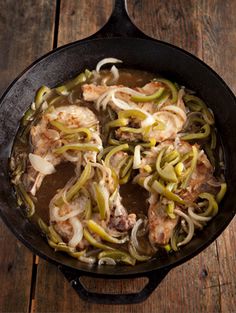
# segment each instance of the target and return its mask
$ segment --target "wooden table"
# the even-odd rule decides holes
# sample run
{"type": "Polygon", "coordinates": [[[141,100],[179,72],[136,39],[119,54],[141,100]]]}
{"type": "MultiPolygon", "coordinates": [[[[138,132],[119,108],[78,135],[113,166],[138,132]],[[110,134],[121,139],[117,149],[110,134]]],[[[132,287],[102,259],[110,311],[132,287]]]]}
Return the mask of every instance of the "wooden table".
{"type": "MultiPolygon", "coordinates": [[[[0,222],[0,282],[0,312],[124,312],[144,312],[225,313],[236,313],[236,219],[234,219],[228,228],[210,247],[190,261],[172,270],[146,302],[140,304],[113,306],[97,305],[89,304],[82,301],[70,286],[56,267],[36,257],[18,241],[14,237],[2,222],[0,222]]],[[[112,0],[35,0],[1,0],[0,5],[0,76],[0,92],[27,66],[34,60],[56,47],[85,37],[95,32],[106,22],[111,12],[112,0]]],[[[230,0],[158,0],[128,0],[129,13],[132,19],[146,34],[181,47],[196,55],[216,70],[235,92],[236,88],[235,76],[236,72],[236,0],[230,0]]],[[[98,281],[87,279],[86,283],[91,289],[99,291],[135,291],[143,285],[143,279],[128,282],[98,281]]]]}

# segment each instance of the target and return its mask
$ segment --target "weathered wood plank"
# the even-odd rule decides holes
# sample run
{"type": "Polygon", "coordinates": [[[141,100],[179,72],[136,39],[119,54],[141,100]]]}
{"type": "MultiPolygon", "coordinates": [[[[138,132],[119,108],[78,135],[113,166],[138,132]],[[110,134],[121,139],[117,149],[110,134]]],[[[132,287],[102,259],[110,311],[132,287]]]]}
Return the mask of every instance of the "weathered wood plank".
{"type": "MultiPolygon", "coordinates": [[[[236,21],[233,12],[236,12],[236,1],[222,1],[218,0],[214,1],[206,1],[202,0],[202,22],[203,48],[203,57],[206,62],[216,70],[229,85],[235,93],[236,91],[236,83],[235,79],[236,69],[236,21]]],[[[227,313],[235,312],[236,298],[236,231],[236,218],[234,218],[230,225],[219,238],[217,241],[217,246],[220,269],[219,281],[220,289],[220,301],[222,312],[227,313]]]]}
{"type": "MultiPolygon", "coordinates": [[[[55,10],[55,5],[54,1],[45,0],[35,1],[14,1],[9,0],[0,2],[0,48],[1,52],[0,65],[1,78],[0,83],[0,94],[9,83],[27,66],[35,59],[51,49],[53,36],[53,25],[55,10]]],[[[32,253],[16,240],[3,223],[4,222],[0,221],[0,248],[1,252],[0,261],[1,285],[0,300],[0,312],[28,312],[30,304],[30,295],[33,257],[32,253]]]]}
{"type": "Polygon", "coordinates": [[[112,7],[112,1],[108,0],[96,1],[91,0],[85,1],[84,0],[78,1],[68,1],[62,0],[61,2],[59,27],[58,38],[58,44],[59,46],[67,43],[85,38],[93,34],[101,28],[105,24],[109,17],[111,13],[112,7]]]}

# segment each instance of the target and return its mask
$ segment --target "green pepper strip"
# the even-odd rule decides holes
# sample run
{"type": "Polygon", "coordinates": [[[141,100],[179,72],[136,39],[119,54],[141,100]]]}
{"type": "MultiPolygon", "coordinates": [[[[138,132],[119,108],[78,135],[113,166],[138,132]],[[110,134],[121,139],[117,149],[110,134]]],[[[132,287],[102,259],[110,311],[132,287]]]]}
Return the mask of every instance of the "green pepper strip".
{"type": "Polygon", "coordinates": [[[26,206],[28,211],[27,212],[27,216],[30,217],[34,215],[35,211],[35,207],[34,203],[29,195],[26,191],[22,183],[19,183],[16,187],[16,188],[19,192],[24,201],[24,203],[26,206]]]}
{"type": "Polygon", "coordinates": [[[86,250],[83,250],[79,252],[77,251],[73,248],[66,245],[65,243],[61,242],[57,244],[52,241],[49,239],[48,238],[48,243],[51,247],[55,249],[55,251],[60,251],[65,252],[71,256],[78,259],[86,253],[86,250]]]}
{"type": "Polygon", "coordinates": [[[156,192],[166,197],[167,199],[172,200],[176,202],[181,204],[185,204],[185,201],[177,195],[170,191],[166,188],[159,182],[156,180],[155,180],[151,187],[156,192]]]}
{"type": "Polygon", "coordinates": [[[87,79],[86,75],[83,73],[80,74],[73,79],[69,81],[69,82],[64,85],[57,87],[56,90],[58,93],[63,95],[64,93],[69,91],[76,86],[86,81],[87,79]]]}
{"type": "Polygon", "coordinates": [[[126,119],[129,118],[135,117],[141,120],[145,120],[147,118],[147,114],[146,114],[143,112],[139,110],[132,109],[130,110],[125,110],[118,112],[118,115],[119,119],[124,118],[126,119]]]}
{"type": "Polygon", "coordinates": [[[48,227],[48,234],[47,234],[50,239],[51,240],[55,243],[58,244],[56,243],[62,242],[62,238],[59,235],[55,230],[53,226],[52,225],[48,227]]]}
{"type": "Polygon", "coordinates": [[[132,101],[137,102],[149,102],[155,100],[160,97],[163,93],[165,89],[164,87],[159,87],[157,91],[150,95],[133,95],[131,98],[132,101]]]}
{"type": "Polygon", "coordinates": [[[95,247],[103,250],[113,250],[115,249],[109,246],[99,242],[84,228],[83,233],[84,233],[84,237],[89,243],[90,244],[95,247]]]}
{"type": "Polygon", "coordinates": [[[222,183],[221,186],[220,190],[217,194],[216,196],[216,200],[219,204],[220,203],[224,196],[227,190],[227,185],[226,183],[222,183]]]}
{"type": "Polygon", "coordinates": [[[167,86],[170,90],[172,95],[170,103],[171,102],[172,104],[177,102],[178,96],[178,92],[176,86],[170,81],[166,79],[160,78],[156,79],[155,80],[155,81],[160,82],[167,86]]]}
{"type": "Polygon", "coordinates": [[[175,205],[173,201],[171,201],[171,202],[167,204],[166,211],[166,212],[171,219],[175,219],[176,218],[176,214],[175,216],[174,211],[175,205]]]}
{"type": "Polygon", "coordinates": [[[121,168],[120,173],[120,177],[123,178],[128,172],[132,166],[133,164],[133,156],[128,156],[126,160],[125,160],[127,163],[123,166],[121,168]],[[128,158],[128,161],[127,160],[128,158]]]}
{"type": "Polygon", "coordinates": [[[120,239],[115,238],[111,236],[105,231],[103,227],[102,227],[94,221],[90,219],[90,220],[87,221],[87,225],[90,231],[93,231],[91,232],[95,233],[104,240],[111,243],[122,244],[127,241],[127,237],[120,239]]]}
{"type": "Polygon", "coordinates": [[[129,120],[125,118],[121,118],[108,122],[105,126],[105,130],[107,133],[110,129],[111,128],[119,127],[128,125],[129,120]]]}
{"type": "Polygon", "coordinates": [[[142,143],[144,142],[140,143],[137,143],[137,144],[142,146],[143,147],[148,147],[146,148],[153,147],[156,145],[156,139],[154,138],[150,138],[149,141],[149,143],[142,143]]]}
{"type": "Polygon", "coordinates": [[[189,108],[193,111],[201,111],[203,115],[204,120],[210,125],[213,125],[214,123],[214,118],[204,102],[204,101],[197,97],[193,95],[188,95],[188,94],[184,96],[184,100],[189,108]]]}
{"type": "Polygon", "coordinates": [[[35,113],[35,110],[32,110],[31,108],[27,110],[24,115],[22,119],[22,125],[25,126],[32,120],[35,113]]]}
{"type": "Polygon", "coordinates": [[[51,121],[50,120],[51,125],[52,125],[63,132],[67,134],[84,133],[86,136],[86,141],[90,141],[92,136],[91,131],[87,128],[82,127],[80,128],[69,128],[64,125],[64,124],[59,122],[55,120],[51,121]]]}
{"type": "Polygon", "coordinates": [[[128,150],[129,149],[129,145],[127,144],[123,144],[121,145],[120,145],[116,147],[115,147],[111,150],[109,152],[106,156],[104,161],[105,165],[105,166],[110,167],[110,160],[112,156],[116,153],[120,151],[128,150]]]}
{"type": "Polygon", "coordinates": [[[127,253],[123,251],[119,250],[115,250],[111,251],[104,251],[99,253],[98,258],[100,259],[104,257],[109,257],[113,259],[118,262],[124,263],[130,265],[135,265],[136,261],[134,258],[133,258],[127,253]]]}
{"type": "Polygon", "coordinates": [[[206,138],[210,135],[211,131],[209,124],[205,124],[205,125],[201,127],[202,132],[196,133],[192,133],[185,135],[184,134],[181,138],[181,140],[186,140],[186,141],[198,139],[202,139],[206,138]]]}
{"type": "Polygon", "coordinates": [[[120,130],[123,132],[135,133],[136,134],[143,133],[144,129],[143,128],[139,128],[125,127],[120,127],[120,130]]]}
{"type": "Polygon", "coordinates": [[[55,104],[59,101],[63,99],[66,99],[66,97],[61,95],[57,95],[53,97],[47,101],[49,106],[51,106],[55,104]]]}
{"type": "Polygon", "coordinates": [[[106,199],[103,193],[103,191],[101,185],[95,182],[93,183],[95,192],[95,197],[99,211],[101,219],[104,220],[106,216],[107,211],[109,208],[108,199],[106,199]]]}
{"type": "Polygon", "coordinates": [[[98,145],[92,144],[86,144],[80,143],[82,144],[71,144],[65,145],[59,148],[54,149],[53,152],[57,154],[61,154],[67,151],[68,150],[88,151],[91,151],[100,152],[98,145]]]}
{"type": "Polygon", "coordinates": [[[165,163],[168,163],[172,165],[176,165],[180,158],[180,155],[178,151],[176,150],[174,150],[170,152],[165,154],[162,159],[161,162],[161,166],[165,165],[165,163]]]}
{"type": "Polygon", "coordinates": [[[86,202],[84,214],[84,218],[87,220],[91,218],[92,212],[92,203],[89,192],[88,191],[86,188],[82,187],[81,190],[82,193],[87,197],[88,201],[86,202]]]}
{"type": "MultiPolygon", "coordinates": [[[[76,183],[67,191],[66,196],[66,201],[69,202],[79,191],[85,184],[88,180],[90,177],[91,172],[91,168],[92,168],[90,163],[88,162],[85,167],[81,175],[76,183]]],[[[61,205],[64,203],[63,198],[61,197],[56,201],[56,205],[60,206],[61,205]]]]}
{"type": "Polygon", "coordinates": [[[45,94],[49,93],[50,91],[51,93],[51,89],[46,86],[41,86],[43,87],[40,87],[36,93],[35,100],[35,108],[38,109],[42,103],[43,103],[45,94]]]}
{"type": "Polygon", "coordinates": [[[169,91],[165,90],[161,96],[157,99],[155,100],[155,104],[158,106],[161,104],[165,103],[168,99],[170,96],[171,95],[169,91]]]}
{"type": "Polygon", "coordinates": [[[125,184],[129,181],[132,171],[132,167],[131,167],[125,176],[120,179],[119,178],[119,183],[120,185],[125,184]]]}
{"type": "Polygon", "coordinates": [[[194,146],[192,146],[192,151],[193,155],[191,163],[188,174],[183,182],[181,187],[185,189],[186,188],[191,177],[193,173],[196,168],[198,157],[198,149],[194,146]]]}
{"type": "MultiPolygon", "coordinates": [[[[209,202],[209,206],[213,209],[213,213],[212,216],[215,216],[218,212],[218,205],[213,195],[209,193],[205,193],[207,192],[203,193],[200,193],[198,197],[202,199],[207,199],[209,202]]],[[[209,214],[211,212],[205,212],[199,215],[205,216],[209,214]]]]}
{"type": "Polygon", "coordinates": [[[130,255],[135,259],[142,262],[142,261],[146,261],[150,259],[152,257],[150,256],[144,255],[140,255],[132,243],[130,241],[128,248],[130,255]]]}
{"type": "Polygon", "coordinates": [[[161,150],[157,158],[156,165],[156,169],[161,178],[165,180],[166,181],[176,182],[178,181],[173,165],[172,165],[168,163],[164,168],[163,170],[161,167],[161,162],[164,152],[165,154],[166,149],[165,148],[161,150]]]}
{"type": "Polygon", "coordinates": [[[97,159],[100,163],[102,159],[109,151],[111,151],[114,147],[113,146],[109,146],[100,151],[98,155],[97,154],[97,159]]]}

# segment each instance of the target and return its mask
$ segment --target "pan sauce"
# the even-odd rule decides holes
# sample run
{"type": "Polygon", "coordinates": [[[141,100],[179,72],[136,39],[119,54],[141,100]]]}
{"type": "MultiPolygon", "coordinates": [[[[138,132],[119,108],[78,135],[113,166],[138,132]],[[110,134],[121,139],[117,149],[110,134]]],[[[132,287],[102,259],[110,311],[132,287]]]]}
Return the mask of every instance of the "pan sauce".
{"type": "MultiPolygon", "coordinates": [[[[145,261],[155,254],[157,249],[176,250],[182,245],[187,243],[189,234],[202,228],[216,213],[218,206],[216,199],[221,197],[226,187],[222,178],[216,180],[213,175],[213,163],[220,150],[219,143],[215,144],[214,120],[212,114],[204,107],[205,119],[196,105],[200,104],[187,92],[190,100],[183,101],[187,117],[178,133],[183,133],[185,137],[195,133],[202,134],[206,130],[201,128],[206,125],[210,125],[210,134],[205,137],[191,140],[187,138],[182,145],[171,133],[170,138],[162,138],[151,147],[146,147],[148,140],[132,134],[133,140],[127,137],[127,131],[119,132],[120,127],[112,128],[114,140],[120,140],[120,144],[128,143],[134,147],[141,141],[144,145],[141,152],[143,165],[135,168],[131,173],[126,184],[121,185],[120,192],[123,199],[122,203],[127,211],[126,215],[136,213],[136,219],[129,226],[116,228],[115,223],[104,223],[98,218],[99,210],[94,203],[92,210],[96,216],[88,220],[93,220],[113,238],[117,238],[123,243],[117,243],[107,240],[95,224],[83,222],[83,226],[92,238],[99,243],[106,244],[103,248],[93,245],[100,250],[92,248],[92,244],[87,245],[88,233],[84,245],[70,246],[71,239],[58,227],[59,223],[51,222],[51,227],[46,226],[50,221],[48,206],[59,189],[63,188],[70,179],[75,176],[75,165],[70,162],[63,162],[56,166],[56,172],[46,176],[33,199],[35,209],[40,218],[39,222],[40,226],[47,236],[50,245],[57,250],[64,251],[82,261],[93,263],[99,258],[99,264],[113,264],[117,262],[133,264],[137,261],[145,261]],[[191,192],[184,188],[185,192],[177,191],[178,197],[186,199],[184,204],[173,196],[171,187],[176,177],[180,177],[185,168],[186,172],[193,165],[194,153],[197,153],[199,168],[197,172],[195,163],[195,174],[202,174],[203,178],[194,199],[189,200],[191,192]],[[176,153],[180,155],[180,159],[168,170],[163,174],[167,164],[156,172],[154,168],[161,153],[164,158],[170,163],[174,161],[170,154],[176,153]],[[144,179],[152,175],[152,182],[158,181],[150,187],[144,184],[144,179]],[[173,174],[172,167],[176,172],[167,185],[167,176],[173,174]],[[168,187],[171,194],[167,195],[163,186],[168,187]],[[131,230],[136,227],[136,234],[131,235],[131,230]],[[124,240],[127,235],[132,238],[128,241],[124,240]],[[117,249],[111,251],[106,246],[117,249]],[[200,146],[192,145],[196,141],[200,146]],[[208,152],[208,158],[202,149],[208,152]],[[211,182],[206,186],[206,180],[211,182]],[[181,160],[187,157],[185,161],[181,160]]],[[[74,85],[66,97],[64,89],[49,91],[40,107],[50,111],[50,101],[54,108],[75,104],[85,106],[94,112],[102,126],[101,135],[104,147],[109,146],[105,125],[113,118],[117,118],[117,114],[121,110],[108,105],[105,111],[96,109],[93,101],[84,101],[86,84],[97,85],[104,84],[117,86],[122,85],[132,88],[145,86],[157,76],[153,74],[136,70],[120,69],[117,81],[111,82],[113,78],[109,70],[102,71],[97,75],[87,78],[81,91],[81,84],[74,85]]],[[[23,121],[24,125],[20,130],[15,143],[11,165],[13,172],[12,177],[15,184],[19,203],[25,202],[30,207],[22,187],[26,188],[27,195],[30,195],[25,178],[30,165],[28,158],[29,152],[34,152],[32,141],[32,126],[39,123],[42,112],[38,116],[33,112],[32,122],[30,116],[23,121]]],[[[153,109],[153,98],[148,102],[141,96],[135,103],[141,103],[140,107],[145,111],[147,103],[152,102],[153,109]]],[[[140,125],[134,117],[129,117],[128,127],[137,129],[140,125]]],[[[164,82],[160,82],[159,89],[164,87],[169,95],[166,101],[170,101],[171,86],[167,86],[164,82]]],[[[149,91],[142,91],[145,97],[154,94],[149,91]]],[[[135,157],[135,151],[129,151],[129,157],[135,157]]],[[[182,89],[177,86],[178,96],[182,89]]],[[[218,176],[222,175],[222,170],[218,170],[218,176]]],[[[157,127],[162,127],[165,119],[157,127]]],[[[159,128],[154,135],[161,132],[159,128]]],[[[163,94],[156,98],[157,101],[163,94]]],[[[188,182],[193,178],[188,177],[188,182]]],[[[179,113],[174,112],[175,116],[179,113]]]]}

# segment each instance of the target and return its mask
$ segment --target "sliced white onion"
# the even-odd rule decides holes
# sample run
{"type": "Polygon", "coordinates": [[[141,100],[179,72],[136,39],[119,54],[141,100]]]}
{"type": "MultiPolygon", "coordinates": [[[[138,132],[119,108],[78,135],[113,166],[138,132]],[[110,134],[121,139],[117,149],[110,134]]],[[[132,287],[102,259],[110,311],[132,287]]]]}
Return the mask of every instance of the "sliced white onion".
{"type": "Polygon", "coordinates": [[[111,98],[111,99],[114,104],[114,105],[120,109],[124,110],[128,110],[132,108],[133,107],[126,102],[120,99],[116,98],[114,93],[112,93],[111,98]]]}
{"type": "Polygon", "coordinates": [[[131,238],[130,240],[134,247],[138,250],[139,250],[139,244],[137,238],[137,232],[140,226],[143,222],[144,221],[140,218],[141,219],[138,219],[132,229],[131,234],[131,238]]]}
{"type": "Polygon", "coordinates": [[[70,155],[68,152],[64,152],[63,155],[65,159],[73,163],[74,162],[79,162],[77,161],[81,160],[81,153],[79,153],[75,156],[70,155]]]}
{"type": "Polygon", "coordinates": [[[83,227],[80,221],[75,217],[71,217],[69,220],[73,228],[73,237],[71,239],[68,243],[69,246],[74,248],[79,244],[83,237],[83,227]]]}
{"type": "Polygon", "coordinates": [[[33,168],[37,171],[44,175],[48,175],[54,173],[55,171],[55,167],[49,162],[45,159],[38,155],[31,153],[29,155],[29,160],[33,168]]]}
{"type": "Polygon", "coordinates": [[[83,209],[82,207],[71,211],[68,213],[62,216],[59,215],[59,210],[61,209],[55,206],[51,208],[50,213],[50,220],[53,221],[58,222],[62,222],[67,220],[76,216],[84,211],[84,207],[83,209]]]}
{"type": "Polygon", "coordinates": [[[92,265],[96,263],[96,258],[92,257],[80,256],[79,259],[80,261],[86,263],[90,265],[92,265]]]}
{"type": "Polygon", "coordinates": [[[152,115],[148,115],[148,117],[144,120],[141,122],[141,127],[147,127],[153,125],[156,121],[152,115]]]}
{"type": "Polygon", "coordinates": [[[170,105],[166,106],[162,109],[166,111],[172,112],[179,115],[185,123],[187,116],[186,118],[186,114],[183,109],[180,108],[174,105],[170,105]]]}
{"type": "Polygon", "coordinates": [[[180,216],[184,218],[186,221],[188,225],[188,233],[184,240],[178,243],[177,245],[178,247],[186,244],[191,241],[192,238],[194,234],[194,226],[193,222],[190,217],[178,209],[175,209],[174,212],[175,213],[180,216]]]}
{"type": "Polygon", "coordinates": [[[134,151],[133,169],[137,169],[140,168],[141,164],[141,145],[136,145],[134,151]]]}
{"type": "Polygon", "coordinates": [[[188,209],[188,213],[190,217],[191,215],[191,218],[197,221],[204,222],[206,222],[212,219],[211,215],[210,217],[202,216],[193,212],[193,208],[191,207],[189,207],[188,209]]]}
{"type": "Polygon", "coordinates": [[[109,257],[104,257],[100,259],[99,258],[98,265],[116,265],[116,264],[115,260],[109,257]]]}
{"type": "Polygon", "coordinates": [[[106,65],[104,64],[109,64],[122,63],[123,61],[116,58],[115,58],[109,57],[111,58],[105,58],[98,62],[96,66],[96,72],[99,72],[102,66],[106,65]]]}
{"type": "Polygon", "coordinates": [[[144,179],[143,186],[147,191],[152,192],[152,190],[150,186],[148,186],[149,181],[152,179],[153,175],[150,175],[148,176],[144,179]]]}
{"type": "Polygon", "coordinates": [[[119,78],[119,72],[116,66],[114,64],[111,68],[111,72],[113,76],[113,80],[111,81],[116,82],[119,78]]]}

